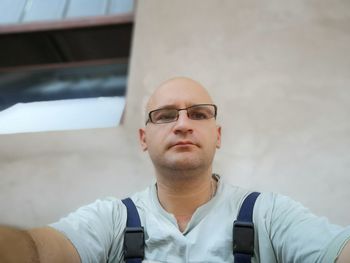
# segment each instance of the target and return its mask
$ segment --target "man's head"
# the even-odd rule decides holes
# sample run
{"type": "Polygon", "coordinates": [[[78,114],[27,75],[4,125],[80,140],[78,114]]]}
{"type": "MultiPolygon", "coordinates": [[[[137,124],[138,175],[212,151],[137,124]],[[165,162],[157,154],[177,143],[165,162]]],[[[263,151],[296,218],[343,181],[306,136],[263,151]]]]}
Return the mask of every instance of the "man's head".
{"type": "Polygon", "coordinates": [[[184,110],[161,113],[159,116],[158,111],[151,115],[152,119],[147,121],[145,127],[139,130],[140,142],[144,151],[148,151],[156,170],[166,170],[183,171],[198,170],[198,171],[211,169],[212,162],[215,154],[216,148],[220,148],[221,138],[221,128],[216,124],[215,115],[216,108],[212,106],[213,102],[210,96],[203,86],[197,82],[188,78],[178,77],[169,80],[161,84],[155,91],[150,98],[145,109],[148,117],[149,112],[160,109],[184,109],[195,105],[204,104],[205,105],[184,110]]]}

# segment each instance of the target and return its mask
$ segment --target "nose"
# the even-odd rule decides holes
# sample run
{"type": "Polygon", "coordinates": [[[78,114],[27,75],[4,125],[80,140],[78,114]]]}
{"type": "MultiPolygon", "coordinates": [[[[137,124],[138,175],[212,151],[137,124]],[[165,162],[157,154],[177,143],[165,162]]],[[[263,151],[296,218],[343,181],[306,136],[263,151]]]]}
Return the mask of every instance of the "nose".
{"type": "Polygon", "coordinates": [[[192,127],[192,123],[190,119],[188,118],[187,111],[185,110],[181,110],[180,112],[179,110],[179,115],[178,119],[175,123],[174,128],[174,132],[175,134],[180,133],[192,133],[193,131],[192,127]]]}

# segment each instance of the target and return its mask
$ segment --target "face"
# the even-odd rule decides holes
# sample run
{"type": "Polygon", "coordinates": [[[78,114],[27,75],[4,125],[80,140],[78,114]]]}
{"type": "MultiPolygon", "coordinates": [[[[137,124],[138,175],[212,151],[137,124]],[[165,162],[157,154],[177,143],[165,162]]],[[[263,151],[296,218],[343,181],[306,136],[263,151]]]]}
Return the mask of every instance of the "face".
{"type": "MultiPolygon", "coordinates": [[[[144,151],[148,151],[151,159],[156,169],[180,170],[206,169],[211,168],[216,149],[220,147],[221,139],[221,129],[216,123],[215,118],[203,120],[195,120],[189,119],[185,110],[179,112],[179,117],[177,121],[168,123],[159,124],[155,124],[148,122],[144,128],[139,130],[140,142],[144,151]]],[[[147,113],[152,110],[167,107],[179,109],[185,108],[197,104],[213,104],[212,100],[206,90],[198,83],[190,79],[184,78],[176,78],[166,82],[157,89],[151,97],[147,106],[147,113]]]]}

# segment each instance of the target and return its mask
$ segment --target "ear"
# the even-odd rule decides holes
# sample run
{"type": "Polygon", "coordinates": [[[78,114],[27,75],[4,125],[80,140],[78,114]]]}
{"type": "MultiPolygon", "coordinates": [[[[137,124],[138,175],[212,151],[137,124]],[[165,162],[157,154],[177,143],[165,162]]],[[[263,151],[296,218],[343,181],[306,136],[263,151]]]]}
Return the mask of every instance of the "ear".
{"type": "Polygon", "coordinates": [[[147,151],[146,135],[145,129],[141,128],[139,130],[139,140],[141,147],[143,151],[147,151]]]}
{"type": "Polygon", "coordinates": [[[216,147],[218,150],[221,146],[221,126],[218,125],[217,128],[217,138],[216,147]]]}

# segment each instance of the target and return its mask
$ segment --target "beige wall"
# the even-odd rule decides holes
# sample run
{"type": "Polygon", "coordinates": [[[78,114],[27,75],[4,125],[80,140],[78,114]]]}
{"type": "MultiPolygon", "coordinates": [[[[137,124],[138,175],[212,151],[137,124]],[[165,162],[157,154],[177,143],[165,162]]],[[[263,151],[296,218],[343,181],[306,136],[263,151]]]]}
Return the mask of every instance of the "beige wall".
{"type": "Polygon", "coordinates": [[[269,190],[289,195],[308,206],[317,214],[329,217],[334,223],[350,224],[350,215],[347,202],[350,198],[350,91],[348,87],[350,83],[350,1],[338,0],[259,1],[209,0],[174,1],[148,0],[138,1],[125,124],[119,128],[64,132],[13,135],[0,135],[0,222],[26,226],[40,225],[53,221],[81,205],[107,195],[124,196],[142,188],[152,181],[152,167],[145,154],[140,151],[137,141],[137,128],[142,122],[142,106],[154,87],[167,78],[177,75],[184,75],[195,78],[208,87],[219,107],[219,121],[223,127],[223,147],[218,152],[213,169],[233,183],[257,190],[269,190]]]}

